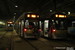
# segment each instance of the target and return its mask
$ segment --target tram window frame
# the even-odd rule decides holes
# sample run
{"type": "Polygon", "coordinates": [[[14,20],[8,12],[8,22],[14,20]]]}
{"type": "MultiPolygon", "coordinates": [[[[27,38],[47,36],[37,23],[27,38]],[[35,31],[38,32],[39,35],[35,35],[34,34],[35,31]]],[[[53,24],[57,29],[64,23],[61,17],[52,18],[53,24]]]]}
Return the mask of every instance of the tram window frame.
{"type": "Polygon", "coordinates": [[[32,28],[29,28],[29,29],[32,29],[32,28],[36,29],[35,28],[38,28],[38,21],[28,21],[27,23],[28,23],[28,25],[26,24],[26,22],[25,22],[25,27],[27,30],[29,25],[32,25],[32,28]],[[31,23],[31,24],[30,23],[31,23]],[[27,25],[27,26],[26,25],[27,25]]]}
{"type": "Polygon", "coordinates": [[[72,27],[75,27],[75,21],[72,21],[72,27]]]}
{"type": "Polygon", "coordinates": [[[58,30],[58,29],[62,30],[60,29],[67,29],[67,25],[66,20],[58,20],[57,19],[58,23],[57,25],[56,20],[53,22],[56,24],[53,24],[53,28],[58,30]],[[63,22],[63,26],[61,28],[62,23],[61,25],[60,22],[63,22]]]}

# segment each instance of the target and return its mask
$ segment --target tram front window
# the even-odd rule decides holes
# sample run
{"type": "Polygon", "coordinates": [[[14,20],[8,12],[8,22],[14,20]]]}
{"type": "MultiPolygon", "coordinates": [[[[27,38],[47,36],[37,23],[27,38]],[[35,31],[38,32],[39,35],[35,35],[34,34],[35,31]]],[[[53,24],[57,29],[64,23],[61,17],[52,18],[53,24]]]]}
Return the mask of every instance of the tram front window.
{"type": "Polygon", "coordinates": [[[56,20],[54,25],[55,27],[55,29],[67,29],[67,25],[65,20],[56,20]]]}
{"type": "Polygon", "coordinates": [[[25,24],[25,28],[33,29],[32,28],[34,27],[34,23],[33,22],[29,22],[25,24]]]}

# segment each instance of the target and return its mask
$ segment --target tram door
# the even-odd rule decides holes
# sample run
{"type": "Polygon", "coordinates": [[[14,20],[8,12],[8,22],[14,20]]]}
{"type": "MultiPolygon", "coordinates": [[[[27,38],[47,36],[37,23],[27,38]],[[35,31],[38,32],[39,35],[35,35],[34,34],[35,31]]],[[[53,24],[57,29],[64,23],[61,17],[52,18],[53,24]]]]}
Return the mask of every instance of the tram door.
{"type": "Polygon", "coordinates": [[[44,23],[44,36],[47,37],[48,37],[48,30],[49,20],[45,20],[44,23]]]}
{"type": "Polygon", "coordinates": [[[21,24],[21,36],[23,36],[23,32],[24,22],[22,19],[21,24]]]}

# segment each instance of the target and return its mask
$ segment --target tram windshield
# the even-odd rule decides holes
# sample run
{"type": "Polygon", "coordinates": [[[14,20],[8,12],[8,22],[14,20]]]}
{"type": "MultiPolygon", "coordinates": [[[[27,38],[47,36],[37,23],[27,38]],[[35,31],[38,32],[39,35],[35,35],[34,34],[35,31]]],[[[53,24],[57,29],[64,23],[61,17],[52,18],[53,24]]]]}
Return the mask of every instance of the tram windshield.
{"type": "Polygon", "coordinates": [[[25,23],[25,28],[33,28],[34,24],[33,22],[29,22],[25,23]]]}
{"type": "Polygon", "coordinates": [[[56,20],[54,26],[55,29],[67,29],[67,22],[64,20],[56,20]]]}
{"type": "Polygon", "coordinates": [[[28,20],[26,20],[25,24],[25,28],[27,28],[31,29],[35,27],[36,29],[38,26],[38,21],[28,20]]]}

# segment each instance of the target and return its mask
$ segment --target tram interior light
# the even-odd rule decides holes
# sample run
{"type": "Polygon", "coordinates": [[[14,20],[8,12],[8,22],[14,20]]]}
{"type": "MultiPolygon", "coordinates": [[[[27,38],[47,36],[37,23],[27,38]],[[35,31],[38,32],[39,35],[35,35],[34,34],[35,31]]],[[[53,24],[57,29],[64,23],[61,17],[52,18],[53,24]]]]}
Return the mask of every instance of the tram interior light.
{"type": "Polygon", "coordinates": [[[48,23],[48,20],[46,20],[44,21],[48,23]]]}

